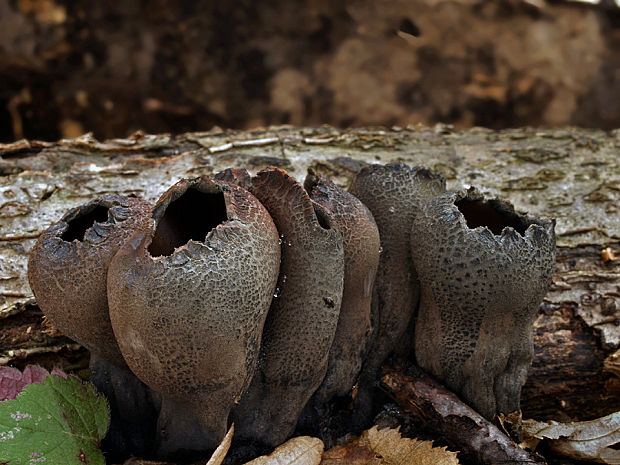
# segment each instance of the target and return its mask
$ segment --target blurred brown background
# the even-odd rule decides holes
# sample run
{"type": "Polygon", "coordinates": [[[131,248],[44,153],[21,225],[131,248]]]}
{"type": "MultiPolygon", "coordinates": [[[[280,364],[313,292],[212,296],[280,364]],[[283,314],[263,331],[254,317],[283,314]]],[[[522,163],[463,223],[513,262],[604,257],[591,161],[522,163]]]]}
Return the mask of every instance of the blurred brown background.
{"type": "Polygon", "coordinates": [[[329,0],[215,1],[109,0],[105,2],[78,2],[70,0],[0,0],[0,142],[23,138],[53,140],[93,131],[97,138],[123,137],[140,128],[148,132],[182,132],[208,129],[214,125],[235,128],[248,128],[272,124],[357,126],[362,125],[400,125],[442,122],[466,128],[475,125],[499,128],[527,125],[542,126],[576,125],[608,129],[620,126],[620,13],[614,2],[595,6],[577,2],[437,0],[329,0]]]}

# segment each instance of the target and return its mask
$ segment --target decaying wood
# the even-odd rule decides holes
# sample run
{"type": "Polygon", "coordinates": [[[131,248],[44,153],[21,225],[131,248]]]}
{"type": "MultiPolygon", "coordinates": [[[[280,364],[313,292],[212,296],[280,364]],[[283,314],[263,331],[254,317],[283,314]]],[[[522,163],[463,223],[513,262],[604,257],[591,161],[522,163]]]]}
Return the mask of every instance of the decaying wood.
{"type": "Polygon", "coordinates": [[[461,401],[452,393],[429,377],[420,370],[412,368],[415,372],[411,376],[403,374],[400,370],[391,369],[382,376],[381,387],[400,404],[404,410],[422,420],[436,432],[450,442],[465,455],[482,464],[524,464],[541,465],[546,463],[540,456],[522,449],[497,427],[485,419],[461,401]]]}
{"type": "MultiPolygon", "coordinates": [[[[576,304],[558,306],[552,304],[544,303],[535,325],[535,356],[527,382],[522,391],[521,403],[524,417],[565,422],[598,418],[620,409],[620,378],[604,368],[605,357],[610,353],[601,347],[595,328],[590,327],[577,315],[576,304]]],[[[565,255],[558,258],[559,267],[568,259],[565,255]]]]}
{"type": "Polygon", "coordinates": [[[298,129],[281,127],[242,132],[215,130],[176,136],[136,134],[128,139],[99,142],[89,136],[53,143],[27,140],[0,146],[0,363],[42,363],[50,368],[53,362],[83,368],[85,352],[64,347],[72,342],[44,327],[26,279],[27,255],[38,235],[67,210],[104,193],[134,194],[153,201],[179,178],[211,174],[227,167],[246,167],[253,172],[273,164],[302,179],[309,167],[346,187],[361,165],[401,160],[412,165],[424,165],[443,173],[450,189],[474,185],[490,196],[500,196],[514,203],[517,210],[557,219],[558,268],[535,325],[536,357],[521,399],[525,416],[539,419],[578,420],[598,417],[620,409],[620,384],[613,372],[603,370],[604,360],[620,347],[620,262],[601,252],[608,248],[620,255],[620,166],[617,160],[620,147],[620,131],[608,132],[568,128],[553,130],[520,129],[501,131],[478,129],[458,132],[446,126],[405,128],[342,130],[327,127],[298,129]],[[52,357],[39,353],[64,348],[52,357]]]}

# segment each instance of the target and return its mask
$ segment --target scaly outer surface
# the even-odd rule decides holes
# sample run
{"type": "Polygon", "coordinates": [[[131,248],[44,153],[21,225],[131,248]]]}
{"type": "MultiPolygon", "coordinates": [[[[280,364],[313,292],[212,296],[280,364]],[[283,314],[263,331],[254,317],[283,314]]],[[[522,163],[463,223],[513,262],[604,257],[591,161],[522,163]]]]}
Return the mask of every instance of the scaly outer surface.
{"type": "Polygon", "coordinates": [[[327,369],[329,353],[337,326],[342,295],[344,264],[341,233],[334,229],[328,213],[312,202],[302,186],[283,170],[272,168],[263,171],[253,178],[251,190],[265,206],[274,220],[280,234],[282,254],[278,287],[265,325],[260,363],[251,386],[234,413],[237,437],[255,440],[271,446],[279,445],[293,432],[302,409],[323,380],[327,369]],[[322,218],[323,226],[319,222],[318,214],[322,218]]]}
{"type": "MultiPolygon", "coordinates": [[[[190,181],[182,180],[166,192],[155,207],[152,225],[136,234],[111,263],[108,282],[111,319],[120,348],[128,364],[140,379],[163,396],[159,427],[165,430],[160,439],[160,454],[166,455],[180,449],[199,450],[214,448],[225,435],[230,407],[237,402],[252,378],[256,365],[264,321],[274,292],[280,256],[277,231],[267,212],[253,196],[243,189],[228,183],[199,178],[190,181]],[[203,242],[190,240],[170,254],[152,258],[148,249],[157,227],[170,203],[179,198],[190,188],[206,193],[223,194],[227,219],[209,232],[203,242]],[[199,418],[198,424],[179,416],[188,412],[199,418]],[[167,442],[171,434],[178,440],[167,442]]],[[[209,211],[195,211],[196,215],[210,215],[209,211]]]]}
{"type": "Polygon", "coordinates": [[[374,330],[368,357],[363,368],[364,377],[373,380],[382,362],[395,348],[398,341],[404,334],[415,310],[419,295],[419,288],[416,271],[412,265],[410,250],[410,237],[414,206],[430,196],[437,195],[445,190],[445,183],[442,177],[424,168],[416,167],[412,168],[402,163],[395,163],[384,165],[368,165],[361,169],[348,190],[371,210],[379,230],[382,250],[380,257],[373,297],[373,324],[374,330]]]}
{"type": "MultiPolygon", "coordinates": [[[[527,228],[523,235],[511,227],[506,227],[496,236],[485,225],[470,230],[463,215],[455,204],[459,199],[482,200],[482,196],[473,190],[466,194],[448,193],[430,200],[415,211],[411,238],[413,259],[420,276],[422,292],[416,325],[415,348],[418,364],[441,380],[489,420],[497,413],[509,413],[519,410],[519,398],[533,355],[533,323],[543,298],[550,284],[555,265],[555,245],[554,222],[518,215],[519,220],[527,228]]],[[[496,212],[515,215],[510,204],[493,201],[496,212]]]]}
{"type": "Polygon", "coordinates": [[[350,394],[359,374],[371,332],[371,300],[373,287],[378,265],[380,244],[378,228],[370,211],[356,197],[345,191],[323,176],[317,176],[311,173],[307,177],[304,185],[312,200],[324,207],[331,214],[334,228],[342,233],[344,253],[344,272],[343,295],[337,329],[330,352],[327,374],[316,395],[318,401],[323,403],[335,396],[342,396],[350,394]]]}
{"type": "Polygon", "coordinates": [[[39,306],[54,325],[68,336],[84,345],[91,352],[90,371],[91,381],[106,397],[110,406],[111,424],[103,444],[105,449],[128,454],[143,454],[149,452],[153,435],[154,413],[148,390],[128,368],[118,348],[109,317],[106,286],[108,266],[114,255],[136,230],[144,227],[150,220],[151,204],[141,199],[112,195],[105,195],[88,203],[70,210],[61,219],[42,234],[30,253],[28,270],[29,280],[39,306]],[[83,238],[68,242],[62,239],[63,234],[71,227],[70,223],[89,214],[97,207],[109,208],[106,223],[95,222],[86,229],[83,238]]]}
{"type": "Polygon", "coordinates": [[[136,198],[113,195],[105,195],[84,205],[72,209],[42,234],[31,251],[28,264],[28,277],[38,305],[55,327],[71,338],[83,345],[89,350],[122,367],[125,363],[119,351],[109,318],[106,282],[109,263],[119,249],[137,229],[144,228],[149,221],[150,203],[136,198]],[[108,220],[102,223],[96,222],[87,228],[82,240],[64,241],[61,236],[68,230],[71,221],[86,215],[98,207],[108,207],[108,220]]]}

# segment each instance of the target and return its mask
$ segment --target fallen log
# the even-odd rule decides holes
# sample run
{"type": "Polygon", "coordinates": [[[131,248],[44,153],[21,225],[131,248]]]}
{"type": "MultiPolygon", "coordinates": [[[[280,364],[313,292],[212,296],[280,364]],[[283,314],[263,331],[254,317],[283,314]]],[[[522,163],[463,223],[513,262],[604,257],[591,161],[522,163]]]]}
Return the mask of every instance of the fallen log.
{"type": "Polygon", "coordinates": [[[603,370],[604,362],[620,345],[620,262],[601,252],[608,248],[617,255],[620,248],[620,182],[617,159],[620,133],[567,128],[551,130],[523,129],[492,131],[478,128],[466,131],[456,131],[442,124],[433,128],[423,127],[380,129],[338,130],[330,127],[295,129],[280,127],[241,132],[216,130],[175,136],[135,134],[129,138],[99,142],[88,135],[58,142],[22,141],[0,146],[0,363],[18,366],[38,362],[49,368],[56,364],[75,370],[87,366],[87,353],[44,324],[26,280],[27,254],[40,233],[70,208],[107,192],[138,195],[153,201],[178,178],[211,174],[227,167],[246,167],[253,172],[270,165],[280,166],[301,179],[309,167],[346,187],[354,174],[364,163],[383,163],[400,160],[412,165],[425,165],[444,174],[451,189],[475,185],[488,194],[500,196],[514,203],[517,210],[557,218],[558,268],[535,325],[536,356],[522,398],[523,416],[544,420],[586,420],[620,410],[620,383],[615,375],[603,370]]]}

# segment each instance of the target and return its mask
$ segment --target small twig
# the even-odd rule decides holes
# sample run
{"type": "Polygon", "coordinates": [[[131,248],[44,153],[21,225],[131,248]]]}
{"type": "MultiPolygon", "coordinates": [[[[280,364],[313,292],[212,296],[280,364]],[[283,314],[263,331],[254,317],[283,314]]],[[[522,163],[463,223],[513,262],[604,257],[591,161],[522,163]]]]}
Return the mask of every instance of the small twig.
{"type": "Polygon", "coordinates": [[[37,232],[35,233],[29,233],[11,236],[4,236],[0,237],[0,241],[13,241],[26,239],[37,238],[41,235],[41,232],[37,232]]]}
{"type": "Polygon", "coordinates": [[[277,137],[266,137],[262,138],[245,140],[237,140],[216,146],[212,146],[208,147],[209,152],[212,153],[224,152],[234,148],[259,147],[274,144],[279,142],[281,140],[277,137]]]}
{"type": "Polygon", "coordinates": [[[277,143],[280,139],[277,137],[266,137],[262,138],[247,140],[237,140],[232,142],[234,147],[243,147],[262,146],[269,145],[277,143]]]}
{"type": "Polygon", "coordinates": [[[557,234],[559,236],[568,236],[580,234],[588,232],[596,231],[598,228],[594,226],[590,226],[592,227],[586,227],[578,228],[571,230],[564,231],[557,234]]]}
{"type": "Polygon", "coordinates": [[[329,137],[307,137],[302,140],[306,144],[315,145],[319,145],[328,144],[334,141],[335,137],[331,136],[329,137]]]}
{"type": "Polygon", "coordinates": [[[32,294],[23,293],[25,292],[9,291],[0,291],[0,295],[4,297],[14,297],[19,298],[28,297],[32,294]]]}
{"type": "Polygon", "coordinates": [[[224,143],[226,144],[221,144],[223,145],[209,147],[208,149],[210,153],[216,153],[226,151],[234,147],[232,143],[224,143]]]}
{"type": "Polygon", "coordinates": [[[78,351],[82,346],[75,343],[70,343],[54,346],[39,347],[24,349],[20,349],[10,350],[7,352],[7,356],[0,356],[0,366],[8,364],[17,359],[25,359],[31,356],[36,355],[52,353],[57,353],[65,349],[72,351],[78,351]]]}
{"type": "Polygon", "coordinates": [[[452,393],[418,369],[415,369],[414,376],[408,376],[389,367],[382,378],[381,388],[398,402],[401,407],[413,416],[423,420],[428,426],[451,442],[463,453],[474,458],[481,464],[521,464],[542,465],[546,463],[539,455],[522,449],[494,425],[466,405],[452,393]]]}

